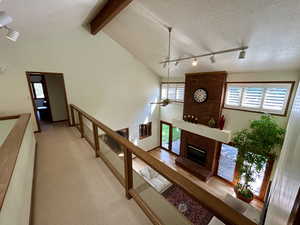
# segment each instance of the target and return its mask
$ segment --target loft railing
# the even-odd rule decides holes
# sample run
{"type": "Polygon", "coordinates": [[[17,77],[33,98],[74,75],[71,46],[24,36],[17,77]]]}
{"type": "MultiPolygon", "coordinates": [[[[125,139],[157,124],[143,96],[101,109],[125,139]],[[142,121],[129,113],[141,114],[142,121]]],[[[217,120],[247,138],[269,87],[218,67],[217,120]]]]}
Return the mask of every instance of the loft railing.
{"type": "Polygon", "coordinates": [[[135,187],[135,177],[133,169],[132,158],[133,154],[168,180],[181,188],[190,195],[211,212],[220,220],[226,224],[231,225],[257,225],[253,221],[238,212],[232,208],[223,201],[205,189],[197,185],[165,164],[158,160],[117,133],[75,105],[71,104],[71,117],[73,126],[77,125],[82,137],[87,139],[94,149],[96,157],[100,157],[105,163],[124,187],[126,197],[129,199],[133,198],[154,225],[171,225],[166,223],[158,214],[159,211],[154,211],[155,204],[154,200],[150,201],[145,201],[145,195],[142,195],[138,187],[135,187]],[[123,168],[121,169],[113,165],[112,161],[108,160],[106,148],[99,137],[99,129],[104,134],[116,141],[119,145],[123,147],[123,168]],[[92,128],[92,132],[88,135],[85,126],[84,120],[87,120],[92,128]],[[93,141],[88,138],[88,136],[92,137],[93,141]]]}

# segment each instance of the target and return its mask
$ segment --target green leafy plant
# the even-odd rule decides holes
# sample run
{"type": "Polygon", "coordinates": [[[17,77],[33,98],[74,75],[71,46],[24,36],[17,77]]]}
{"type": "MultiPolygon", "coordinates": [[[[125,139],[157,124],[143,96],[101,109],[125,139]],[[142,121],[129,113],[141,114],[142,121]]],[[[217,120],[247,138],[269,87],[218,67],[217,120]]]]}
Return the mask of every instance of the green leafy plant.
{"type": "Polygon", "coordinates": [[[252,200],[253,198],[253,194],[251,186],[251,183],[255,181],[256,177],[256,174],[260,173],[269,159],[275,158],[277,154],[275,150],[277,146],[282,146],[283,140],[284,140],[285,130],[279,126],[272,116],[265,113],[259,120],[255,120],[251,122],[249,129],[244,129],[236,133],[233,138],[233,142],[235,147],[239,150],[236,162],[237,166],[238,174],[238,183],[235,188],[236,193],[244,197],[244,198],[252,200]]]}

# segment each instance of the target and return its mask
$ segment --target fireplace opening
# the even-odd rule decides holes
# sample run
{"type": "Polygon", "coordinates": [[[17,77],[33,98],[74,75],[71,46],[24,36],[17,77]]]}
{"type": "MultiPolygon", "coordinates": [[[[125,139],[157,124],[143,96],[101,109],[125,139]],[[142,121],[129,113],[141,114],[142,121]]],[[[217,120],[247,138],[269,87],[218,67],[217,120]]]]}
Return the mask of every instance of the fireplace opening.
{"type": "Polygon", "coordinates": [[[196,147],[191,145],[187,145],[187,158],[203,166],[205,166],[206,161],[207,151],[203,149],[200,149],[196,147]]]}

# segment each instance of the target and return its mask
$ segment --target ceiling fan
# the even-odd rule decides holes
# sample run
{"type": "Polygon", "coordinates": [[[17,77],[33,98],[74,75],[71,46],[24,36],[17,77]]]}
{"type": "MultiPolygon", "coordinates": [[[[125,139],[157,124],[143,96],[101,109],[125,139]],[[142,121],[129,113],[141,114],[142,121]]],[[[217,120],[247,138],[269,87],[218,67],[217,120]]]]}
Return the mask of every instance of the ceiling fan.
{"type": "MultiPolygon", "coordinates": [[[[151,103],[152,104],[157,104],[164,107],[175,101],[174,101],[170,99],[169,98],[169,88],[170,82],[169,84],[170,74],[170,64],[172,63],[168,62],[167,63],[167,72],[168,76],[167,83],[167,98],[162,100],[163,101],[151,103]]],[[[169,32],[169,36],[168,51],[168,55],[167,59],[168,61],[170,60],[171,52],[171,37],[172,27],[167,27],[167,28],[169,32]]]]}

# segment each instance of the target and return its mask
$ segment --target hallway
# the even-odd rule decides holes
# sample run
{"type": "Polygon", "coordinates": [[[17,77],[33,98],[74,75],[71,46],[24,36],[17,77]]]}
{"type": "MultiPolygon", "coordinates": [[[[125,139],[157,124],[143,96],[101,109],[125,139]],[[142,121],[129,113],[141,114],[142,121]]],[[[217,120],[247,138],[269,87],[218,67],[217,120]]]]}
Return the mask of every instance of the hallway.
{"type": "Polygon", "coordinates": [[[128,201],[125,196],[124,191],[121,185],[101,160],[95,158],[93,150],[87,142],[80,138],[79,132],[74,128],[70,128],[62,124],[58,124],[49,128],[41,133],[37,134],[38,147],[37,152],[37,159],[35,179],[33,211],[33,225],[113,225],[118,224],[127,225],[150,225],[151,223],[142,211],[133,200],[128,201]]]}

